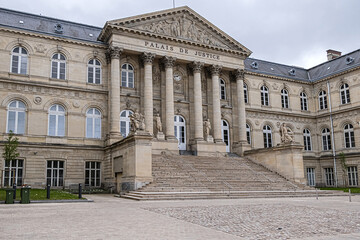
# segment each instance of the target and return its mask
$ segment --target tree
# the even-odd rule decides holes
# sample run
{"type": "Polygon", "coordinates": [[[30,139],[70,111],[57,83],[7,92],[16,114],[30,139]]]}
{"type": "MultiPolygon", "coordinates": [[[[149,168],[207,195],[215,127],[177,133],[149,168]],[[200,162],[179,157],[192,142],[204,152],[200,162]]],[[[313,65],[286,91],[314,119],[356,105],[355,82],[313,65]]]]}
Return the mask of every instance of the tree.
{"type": "MultiPolygon", "coordinates": [[[[19,153],[17,152],[17,148],[19,143],[18,140],[19,140],[14,134],[12,131],[10,131],[6,140],[6,142],[4,145],[4,150],[3,155],[2,155],[5,161],[5,165],[6,165],[10,166],[10,162],[17,159],[19,157],[19,153]]],[[[8,169],[9,173],[9,177],[10,175],[10,169],[8,169]]],[[[5,167],[5,174],[6,172],[7,171],[5,167]]],[[[10,180],[9,183],[7,184],[10,184],[10,180]]]]}
{"type": "Polygon", "coordinates": [[[341,167],[342,168],[343,176],[344,186],[346,187],[348,186],[347,181],[347,167],[348,167],[346,163],[346,157],[344,153],[342,151],[339,155],[341,167]]]}

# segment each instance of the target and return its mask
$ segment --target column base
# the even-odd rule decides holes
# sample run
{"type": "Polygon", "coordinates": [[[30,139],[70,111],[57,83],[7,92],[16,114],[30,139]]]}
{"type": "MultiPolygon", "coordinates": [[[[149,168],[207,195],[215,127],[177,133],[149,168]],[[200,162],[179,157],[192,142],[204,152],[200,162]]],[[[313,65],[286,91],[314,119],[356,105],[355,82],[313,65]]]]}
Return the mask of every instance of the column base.
{"type": "Polygon", "coordinates": [[[158,132],[156,135],[156,139],[159,140],[165,140],[165,136],[163,132],[158,132]]]}
{"type": "Polygon", "coordinates": [[[209,156],[213,157],[220,156],[226,156],[226,147],[225,143],[221,142],[221,143],[208,142],[203,140],[192,140],[192,142],[190,144],[191,150],[198,156],[209,156]]]}
{"type": "Polygon", "coordinates": [[[251,145],[246,142],[248,141],[241,141],[234,143],[232,148],[233,152],[240,156],[244,156],[244,152],[248,150],[251,150],[251,145]]]}

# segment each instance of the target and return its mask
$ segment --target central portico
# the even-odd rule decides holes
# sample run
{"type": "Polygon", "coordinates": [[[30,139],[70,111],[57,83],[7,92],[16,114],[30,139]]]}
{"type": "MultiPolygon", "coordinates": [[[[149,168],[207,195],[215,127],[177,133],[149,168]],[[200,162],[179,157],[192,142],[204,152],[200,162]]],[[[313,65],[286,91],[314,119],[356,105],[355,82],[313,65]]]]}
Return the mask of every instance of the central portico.
{"type": "Polygon", "coordinates": [[[199,155],[211,155],[219,152],[234,151],[242,154],[242,146],[246,145],[245,108],[243,97],[243,79],[244,59],[251,54],[249,50],[203,18],[187,6],[173,9],[107,22],[98,38],[109,45],[108,61],[111,61],[110,78],[110,117],[109,121],[111,130],[109,139],[111,143],[116,142],[127,135],[119,136],[120,113],[125,110],[132,112],[137,111],[144,115],[146,131],[155,137],[152,142],[153,154],[167,149],[174,152],[181,150],[190,150],[199,155]],[[123,73],[124,63],[133,66],[134,88],[126,86],[123,73]],[[209,135],[204,135],[204,120],[210,121],[210,130],[209,135]],[[164,134],[160,133],[154,117],[159,116],[164,134]],[[226,125],[224,131],[224,121],[226,125]]]}

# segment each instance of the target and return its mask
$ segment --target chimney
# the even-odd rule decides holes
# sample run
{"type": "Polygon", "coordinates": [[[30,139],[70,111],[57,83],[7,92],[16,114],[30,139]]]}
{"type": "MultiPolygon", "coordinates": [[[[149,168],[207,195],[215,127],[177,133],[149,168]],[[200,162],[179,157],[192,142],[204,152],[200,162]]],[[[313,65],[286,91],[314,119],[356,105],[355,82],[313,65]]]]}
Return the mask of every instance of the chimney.
{"type": "Polygon", "coordinates": [[[326,51],[327,53],[327,57],[328,61],[332,60],[341,56],[341,52],[334,50],[330,49],[326,51]]]}

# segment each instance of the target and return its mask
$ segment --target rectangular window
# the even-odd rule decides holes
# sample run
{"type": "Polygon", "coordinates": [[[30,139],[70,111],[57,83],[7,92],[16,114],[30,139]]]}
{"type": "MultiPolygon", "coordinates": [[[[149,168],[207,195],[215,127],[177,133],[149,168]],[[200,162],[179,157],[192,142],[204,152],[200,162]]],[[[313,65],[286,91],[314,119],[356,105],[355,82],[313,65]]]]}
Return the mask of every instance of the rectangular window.
{"type": "Polygon", "coordinates": [[[101,177],[100,166],[100,162],[86,162],[85,165],[85,186],[96,187],[100,187],[101,181],[100,182],[101,177]]]}
{"type": "Polygon", "coordinates": [[[315,186],[315,168],[307,168],[307,175],[308,185],[311,186],[315,186]]]}
{"type": "Polygon", "coordinates": [[[23,166],[24,160],[13,160],[9,162],[8,161],[5,163],[4,180],[4,186],[13,186],[13,185],[15,182],[17,186],[21,186],[23,183],[23,166]]]}
{"type": "Polygon", "coordinates": [[[333,186],[334,184],[334,173],[333,168],[324,168],[325,172],[325,178],[326,182],[325,182],[327,186],[333,186]]]}
{"type": "Polygon", "coordinates": [[[63,186],[64,170],[64,161],[61,161],[55,160],[53,161],[47,161],[47,184],[49,184],[52,186],[63,186]]]}
{"type": "Polygon", "coordinates": [[[349,185],[352,186],[358,186],[358,176],[357,167],[355,166],[350,166],[352,167],[348,167],[348,175],[349,185]]]}

